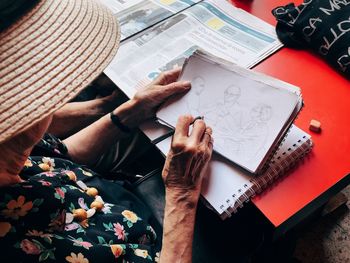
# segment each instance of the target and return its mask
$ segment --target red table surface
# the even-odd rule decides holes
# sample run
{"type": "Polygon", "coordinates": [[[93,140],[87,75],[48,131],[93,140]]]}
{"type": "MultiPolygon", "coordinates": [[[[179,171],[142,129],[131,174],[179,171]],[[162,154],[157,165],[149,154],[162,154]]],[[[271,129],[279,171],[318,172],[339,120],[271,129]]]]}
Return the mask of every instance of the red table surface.
{"type": "MultiPolygon", "coordinates": [[[[276,227],[280,225],[347,175],[350,171],[350,138],[349,134],[350,128],[350,82],[329,66],[319,57],[309,51],[305,51],[282,48],[282,49],[258,65],[254,69],[298,86],[302,89],[305,105],[296,121],[296,125],[311,134],[314,144],[313,150],[305,160],[298,168],[292,171],[272,188],[253,199],[254,203],[276,227]],[[318,134],[308,131],[310,119],[320,120],[322,127],[322,132],[318,134]]],[[[277,24],[270,11],[275,7],[288,4],[291,0],[265,0],[245,1],[231,0],[232,4],[243,9],[273,25],[277,24]]],[[[302,2],[298,0],[295,4],[302,2]]]]}

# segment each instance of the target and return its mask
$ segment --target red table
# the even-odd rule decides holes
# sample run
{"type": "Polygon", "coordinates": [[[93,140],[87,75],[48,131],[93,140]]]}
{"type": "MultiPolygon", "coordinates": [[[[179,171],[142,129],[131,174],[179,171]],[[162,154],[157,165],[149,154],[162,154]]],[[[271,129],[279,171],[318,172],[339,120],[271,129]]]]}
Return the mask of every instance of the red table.
{"type": "MultiPolygon", "coordinates": [[[[307,131],[310,119],[318,119],[322,124],[322,134],[310,133],[314,142],[314,147],[311,153],[299,167],[291,172],[287,176],[268,191],[254,198],[253,202],[276,227],[295,225],[301,218],[306,216],[326,202],[329,197],[350,183],[350,138],[349,134],[350,128],[350,86],[348,81],[324,62],[315,54],[308,51],[304,51],[282,48],[282,49],[258,65],[254,69],[301,87],[305,105],[296,122],[297,126],[307,131]]],[[[233,4],[274,25],[276,22],[270,11],[275,7],[290,3],[290,0],[264,0],[246,1],[231,0],[233,4]]],[[[298,0],[296,4],[302,2],[298,0]]]]}

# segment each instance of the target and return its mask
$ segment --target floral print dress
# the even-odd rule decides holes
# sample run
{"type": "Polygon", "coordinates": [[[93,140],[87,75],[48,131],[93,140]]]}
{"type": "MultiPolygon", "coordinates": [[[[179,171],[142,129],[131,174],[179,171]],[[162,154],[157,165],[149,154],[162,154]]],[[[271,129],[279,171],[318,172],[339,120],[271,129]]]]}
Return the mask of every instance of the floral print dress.
{"type": "Polygon", "coordinates": [[[161,232],[158,226],[152,226],[153,218],[140,200],[124,188],[121,183],[106,180],[85,167],[77,165],[65,158],[66,149],[60,141],[51,136],[46,136],[35,150],[41,149],[46,153],[52,152],[51,157],[31,156],[27,161],[20,175],[24,182],[8,187],[0,187],[0,236],[1,258],[11,259],[11,262],[63,262],[78,263],[101,262],[158,262],[161,243],[161,232]]]}

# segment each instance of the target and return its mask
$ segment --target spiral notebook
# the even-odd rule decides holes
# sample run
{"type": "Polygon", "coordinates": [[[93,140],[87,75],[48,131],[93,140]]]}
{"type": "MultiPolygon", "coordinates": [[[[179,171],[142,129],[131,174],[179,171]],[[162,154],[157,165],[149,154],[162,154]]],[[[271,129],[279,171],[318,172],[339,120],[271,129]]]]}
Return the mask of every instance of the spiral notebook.
{"type": "MultiPolygon", "coordinates": [[[[208,206],[219,214],[222,219],[229,217],[233,213],[234,213],[254,196],[273,186],[277,179],[282,177],[290,168],[295,167],[304,156],[312,149],[312,143],[311,136],[294,125],[292,125],[288,133],[271,160],[266,171],[262,174],[258,176],[253,176],[248,172],[234,165],[221,156],[214,153],[206,175],[205,175],[201,192],[203,199],[208,206]]],[[[157,147],[166,155],[170,147],[171,137],[158,143],[157,147]]]]}

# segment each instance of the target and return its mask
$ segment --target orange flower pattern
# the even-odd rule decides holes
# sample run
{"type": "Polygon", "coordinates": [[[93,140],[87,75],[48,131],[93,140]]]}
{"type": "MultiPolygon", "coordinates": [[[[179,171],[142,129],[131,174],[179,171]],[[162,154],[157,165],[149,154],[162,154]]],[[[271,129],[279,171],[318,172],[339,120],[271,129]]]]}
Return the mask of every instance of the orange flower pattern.
{"type": "Polygon", "coordinates": [[[6,235],[10,230],[11,228],[11,224],[7,222],[0,222],[0,238],[6,236],[6,235]]]}
{"type": "Polygon", "coordinates": [[[80,253],[76,254],[72,252],[73,253],[69,254],[71,255],[66,257],[66,261],[72,263],[89,263],[89,260],[87,258],[86,259],[82,253],[80,253]]]}
{"type": "Polygon", "coordinates": [[[16,199],[18,200],[10,200],[7,204],[6,206],[7,208],[1,211],[1,214],[5,216],[5,218],[8,218],[17,219],[24,216],[32,209],[33,205],[33,204],[31,201],[25,202],[25,197],[22,195],[21,195],[16,199]]]}
{"type": "Polygon", "coordinates": [[[7,256],[14,262],[30,261],[41,262],[68,262],[72,263],[109,262],[153,262],[156,257],[156,252],[160,250],[160,241],[153,229],[148,223],[151,219],[148,211],[140,209],[133,211],[132,207],[144,207],[141,203],[129,203],[137,202],[132,195],[128,196],[123,186],[116,184],[110,193],[104,191],[110,188],[110,182],[101,179],[97,174],[86,168],[73,163],[64,157],[64,148],[58,140],[52,144],[53,137],[50,137],[51,143],[40,141],[46,148],[49,144],[56,157],[32,156],[28,158],[20,175],[24,181],[13,186],[0,188],[0,246],[2,250],[2,256],[7,256]],[[74,209],[83,209],[88,211],[95,197],[89,195],[79,186],[78,181],[84,181],[87,187],[95,187],[99,193],[99,201],[104,204],[104,209],[95,212],[87,219],[80,221],[72,217],[74,209]],[[104,197],[109,194],[110,198],[104,197]],[[142,215],[147,215],[144,219],[142,215]]]}

